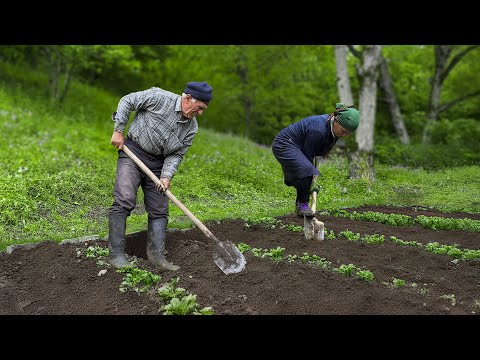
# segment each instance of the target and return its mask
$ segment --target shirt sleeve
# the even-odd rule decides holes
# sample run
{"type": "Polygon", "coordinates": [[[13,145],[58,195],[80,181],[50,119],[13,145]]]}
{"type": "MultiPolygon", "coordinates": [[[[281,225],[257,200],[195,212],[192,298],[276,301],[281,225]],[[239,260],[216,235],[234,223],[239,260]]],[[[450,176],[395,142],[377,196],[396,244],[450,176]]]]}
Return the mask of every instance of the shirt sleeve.
{"type": "Polygon", "coordinates": [[[148,109],[155,108],[162,99],[162,97],[160,97],[155,89],[151,88],[151,89],[135,92],[126,95],[121,98],[118,104],[117,109],[112,115],[112,119],[115,123],[114,130],[123,133],[125,128],[129,120],[131,112],[141,109],[148,109]]]}
{"type": "Polygon", "coordinates": [[[323,140],[322,133],[318,131],[310,131],[307,136],[305,140],[302,152],[308,160],[309,164],[310,172],[316,175],[320,175],[319,171],[313,164],[314,157],[318,155],[319,151],[319,145],[323,140]]]}
{"type": "Polygon", "coordinates": [[[313,161],[314,157],[319,155],[319,150],[320,146],[319,146],[324,140],[322,132],[318,131],[310,131],[307,136],[304,143],[303,152],[309,161],[313,163],[313,161]]]}
{"type": "Polygon", "coordinates": [[[180,148],[176,151],[166,156],[162,170],[161,177],[166,177],[172,179],[176,171],[179,164],[183,158],[185,154],[192,144],[195,136],[198,131],[198,124],[194,124],[196,125],[188,132],[183,141],[184,146],[180,148]]]}

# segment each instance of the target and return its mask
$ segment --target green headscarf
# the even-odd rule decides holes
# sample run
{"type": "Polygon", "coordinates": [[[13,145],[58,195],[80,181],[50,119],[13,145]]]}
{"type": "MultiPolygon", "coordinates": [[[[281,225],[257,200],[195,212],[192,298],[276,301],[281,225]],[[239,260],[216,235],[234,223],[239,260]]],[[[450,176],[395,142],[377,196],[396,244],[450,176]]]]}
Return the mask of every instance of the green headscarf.
{"type": "Polygon", "coordinates": [[[353,107],[348,107],[342,103],[337,103],[336,106],[335,117],[341,126],[346,130],[352,134],[358,127],[360,118],[360,114],[358,110],[352,106],[353,107]]]}

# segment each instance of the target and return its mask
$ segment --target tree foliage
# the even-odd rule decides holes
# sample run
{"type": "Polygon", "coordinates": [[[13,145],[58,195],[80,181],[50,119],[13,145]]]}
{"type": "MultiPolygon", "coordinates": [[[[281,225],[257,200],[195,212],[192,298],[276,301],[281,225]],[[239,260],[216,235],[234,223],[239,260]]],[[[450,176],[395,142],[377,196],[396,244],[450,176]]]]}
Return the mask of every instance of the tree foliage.
{"type": "MultiPolygon", "coordinates": [[[[245,136],[268,146],[278,131],[284,127],[309,115],[330,113],[340,99],[336,85],[334,47],[330,45],[6,45],[0,47],[0,60],[14,64],[26,64],[48,75],[51,83],[44,86],[45,96],[50,96],[55,107],[61,105],[64,98],[68,97],[69,81],[75,79],[110,91],[120,96],[129,92],[156,86],[178,93],[182,92],[188,81],[208,81],[214,88],[214,99],[210,104],[208,111],[199,119],[201,126],[245,136]]],[[[435,62],[433,45],[385,45],[382,50],[391,78],[394,92],[412,143],[419,142],[426,123],[435,62]]],[[[442,86],[441,105],[445,105],[459,97],[475,92],[480,84],[480,51],[474,50],[465,55],[448,74],[442,86]]],[[[383,92],[378,93],[374,135],[376,144],[380,144],[384,138],[397,138],[383,92]]],[[[480,95],[455,104],[439,113],[439,120],[470,119],[475,122],[479,121],[480,95]]],[[[350,54],[347,59],[353,98],[358,100],[361,83],[355,74],[355,65],[359,61],[350,54]]],[[[452,58],[468,46],[453,46],[452,58]]]]}

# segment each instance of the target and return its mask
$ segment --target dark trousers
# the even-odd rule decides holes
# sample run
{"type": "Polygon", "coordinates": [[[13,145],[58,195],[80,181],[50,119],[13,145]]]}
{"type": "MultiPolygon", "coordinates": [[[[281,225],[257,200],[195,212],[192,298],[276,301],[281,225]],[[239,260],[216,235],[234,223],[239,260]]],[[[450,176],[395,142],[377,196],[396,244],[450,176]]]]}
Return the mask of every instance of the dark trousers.
{"type": "Polygon", "coordinates": [[[310,190],[313,176],[309,176],[309,177],[302,178],[298,178],[295,180],[294,187],[295,187],[297,191],[297,195],[296,200],[298,202],[304,203],[308,203],[309,202],[310,194],[310,190]]]}
{"type": "MultiPolygon", "coordinates": [[[[114,201],[109,210],[111,214],[120,214],[129,216],[131,212],[135,207],[136,203],[138,189],[141,185],[144,195],[144,203],[149,219],[164,218],[168,218],[168,197],[157,190],[154,183],[121,149],[118,153],[116,176],[114,188],[114,201]]],[[[155,157],[144,152],[134,143],[125,141],[128,147],[159,179],[164,161],[164,157],[155,157]]]]}

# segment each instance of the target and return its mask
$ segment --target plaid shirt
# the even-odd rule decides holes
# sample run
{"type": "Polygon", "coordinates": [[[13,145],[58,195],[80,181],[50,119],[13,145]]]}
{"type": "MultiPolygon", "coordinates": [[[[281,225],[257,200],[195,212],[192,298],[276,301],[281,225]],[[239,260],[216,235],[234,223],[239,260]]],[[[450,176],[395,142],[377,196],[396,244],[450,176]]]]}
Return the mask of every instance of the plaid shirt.
{"type": "Polygon", "coordinates": [[[166,156],[161,176],[171,179],[184,155],[192,144],[194,137],[198,131],[198,124],[196,118],[189,119],[184,117],[181,112],[181,96],[156,87],[145,90],[131,93],[124,96],[119,101],[116,112],[112,113],[112,118],[115,123],[114,131],[123,132],[132,112],[136,111],[134,118],[129,128],[127,137],[135,142],[144,150],[152,154],[166,156]]]}

